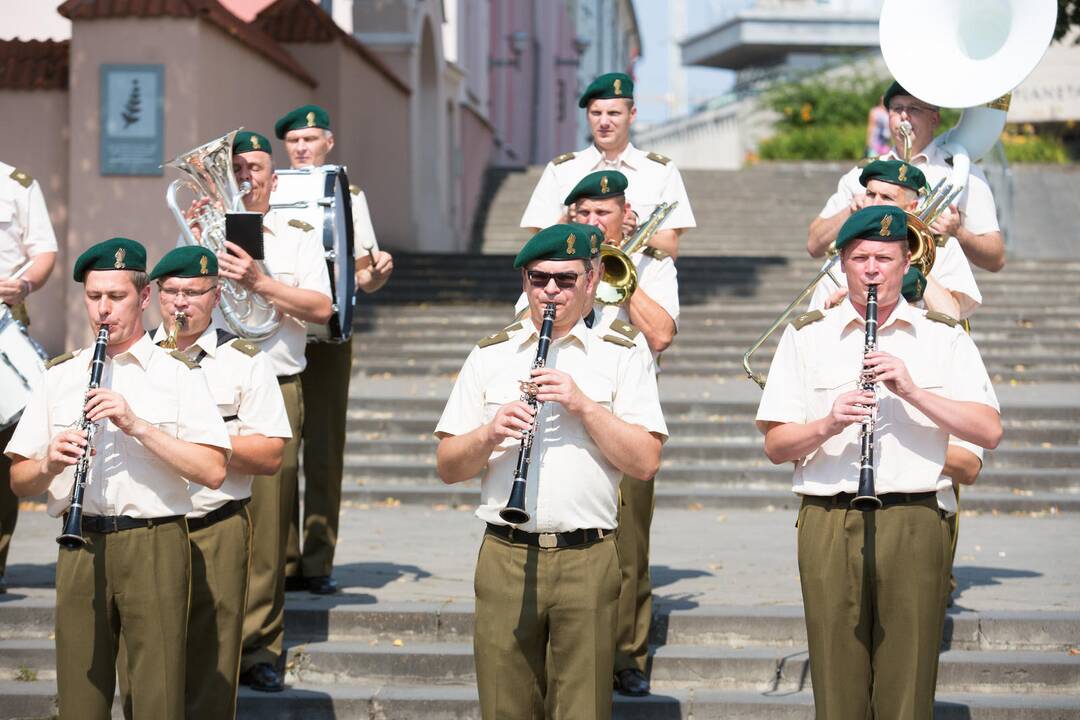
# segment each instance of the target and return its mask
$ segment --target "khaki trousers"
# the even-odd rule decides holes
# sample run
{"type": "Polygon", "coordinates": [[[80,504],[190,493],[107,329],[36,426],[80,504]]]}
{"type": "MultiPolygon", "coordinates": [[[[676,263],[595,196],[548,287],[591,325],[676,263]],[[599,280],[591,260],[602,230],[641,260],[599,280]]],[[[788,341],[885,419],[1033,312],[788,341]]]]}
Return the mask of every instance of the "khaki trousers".
{"type": "Polygon", "coordinates": [[[340,343],[309,343],[306,348],[307,367],[301,375],[305,415],[302,432],[302,453],[305,482],[303,509],[303,539],[301,556],[299,537],[299,499],[294,500],[290,518],[286,562],[286,576],[318,577],[331,575],[339,525],[349,386],[352,366],[352,343],[340,343]]]}
{"type": "Polygon", "coordinates": [[[185,702],[188,718],[232,720],[235,716],[240,657],[242,645],[242,627],[250,560],[250,522],[246,508],[235,515],[190,533],[192,560],[192,583],[188,630],[185,702]]]}
{"type": "Polygon", "coordinates": [[[285,589],[284,560],[288,524],[297,490],[299,440],[304,411],[299,379],[294,377],[278,378],[293,436],[284,445],[282,466],[274,476],[255,476],[252,488],[252,499],[248,507],[251,520],[252,555],[243,630],[242,672],[259,663],[278,664],[283,650],[285,589]]]}
{"type": "Polygon", "coordinates": [[[611,717],[614,639],[620,578],[617,550],[613,537],[575,548],[543,549],[514,544],[486,533],[479,552],[475,577],[476,609],[474,649],[482,717],[486,720],[542,720],[549,686],[555,697],[549,717],[559,720],[607,720],[611,717]]]}
{"type": "Polygon", "coordinates": [[[139,528],[108,534],[85,532],[86,546],[76,549],[60,548],[56,573],[57,608],[55,638],[59,712],[61,720],[110,720],[115,688],[118,649],[122,633],[125,649],[123,670],[129,682],[131,712],[135,718],[184,719],[184,702],[186,637],[190,574],[190,550],[185,521],[181,519],[148,528],[139,528]]]}
{"type": "Polygon", "coordinates": [[[895,720],[931,720],[944,621],[946,589],[951,562],[951,536],[948,521],[942,517],[934,498],[864,513],[832,502],[832,498],[804,497],[798,523],[798,557],[805,613],[816,714],[820,718],[895,720]]]}
{"type": "Polygon", "coordinates": [[[0,578],[5,574],[8,552],[17,521],[19,500],[12,491],[10,483],[10,475],[11,459],[2,453],[13,435],[15,425],[0,432],[0,578]]]}
{"type": "Polygon", "coordinates": [[[645,481],[623,476],[620,485],[620,507],[619,524],[616,535],[621,571],[621,587],[619,601],[615,671],[635,669],[645,673],[648,659],[648,643],[652,613],[652,601],[650,567],[650,529],[655,507],[654,480],[645,481]]]}

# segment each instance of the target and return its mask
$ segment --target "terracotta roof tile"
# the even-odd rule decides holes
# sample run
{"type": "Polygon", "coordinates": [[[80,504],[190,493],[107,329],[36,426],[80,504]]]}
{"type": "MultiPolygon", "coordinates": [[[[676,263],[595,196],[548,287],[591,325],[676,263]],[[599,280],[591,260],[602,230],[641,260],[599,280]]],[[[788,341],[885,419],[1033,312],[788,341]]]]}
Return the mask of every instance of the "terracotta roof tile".
{"type": "Polygon", "coordinates": [[[141,18],[162,17],[185,18],[201,18],[213,24],[310,86],[318,85],[315,79],[282,47],[269,35],[252,23],[247,23],[230,12],[216,0],[67,0],[56,9],[61,15],[72,20],[85,20],[130,17],[141,18]]]}
{"type": "Polygon", "coordinates": [[[340,39],[378,72],[406,94],[411,92],[409,87],[374,51],[340,28],[330,15],[316,3],[309,0],[277,0],[260,12],[253,23],[279,42],[288,43],[327,43],[340,39]]]}
{"type": "Polygon", "coordinates": [[[9,90],[41,90],[68,89],[70,41],[47,41],[14,39],[12,40],[0,40],[0,89],[9,90]]]}

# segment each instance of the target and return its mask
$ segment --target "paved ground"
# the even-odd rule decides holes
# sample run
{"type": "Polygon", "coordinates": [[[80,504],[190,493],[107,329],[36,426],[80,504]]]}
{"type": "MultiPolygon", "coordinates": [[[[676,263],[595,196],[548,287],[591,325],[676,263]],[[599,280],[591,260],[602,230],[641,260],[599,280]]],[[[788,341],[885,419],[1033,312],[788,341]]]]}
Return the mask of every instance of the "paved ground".
{"type": "MultiPolygon", "coordinates": [[[[789,511],[756,511],[662,510],[657,513],[654,529],[653,576],[658,598],[673,608],[692,608],[698,605],[789,605],[801,602],[795,558],[794,514],[789,511]]],[[[344,508],[336,574],[353,602],[472,601],[472,574],[482,526],[469,509],[390,506],[344,508]]],[[[1080,610],[1080,567],[1075,554],[1075,538],[1080,537],[1080,515],[965,515],[962,519],[957,568],[961,592],[956,604],[969,610],[1080,610]]],[[[11,595],[51,596],[58,524],[40,509],[23,511],[11,550],[7,577],[11,595]]]]}

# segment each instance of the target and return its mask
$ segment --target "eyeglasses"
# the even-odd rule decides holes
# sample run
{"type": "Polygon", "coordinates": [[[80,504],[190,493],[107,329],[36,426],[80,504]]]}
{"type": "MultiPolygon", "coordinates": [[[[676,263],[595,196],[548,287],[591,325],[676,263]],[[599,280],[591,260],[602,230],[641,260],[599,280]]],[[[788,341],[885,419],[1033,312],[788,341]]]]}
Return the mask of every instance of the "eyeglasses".
{"type": "Polygon", "coordinates": [[[889,112],[893,114],[899,115],[906,112],[909,117],[919,117],[925,113],[931,113],[937,109],[928,106],[917,104],[906,105],[900,104],[894,104],[889,107],[889,112]]]}
{"type": "Polygon", "coordinates": [[[527,276],[529,281],[533,287],[542,288],[546,287],[551,280],[554,280],[557,286],[562,289],[569,289],[575,287],[577,280],[585,273],[569,272],[548,273],[539,271],[527,270],[527,276]]]}
{"type": "Polygon", "coordinates": [[[174,298],[181,295],[187,299],[192,300],[196,298],[201,297],[216,289],[216,284],[202,290],[167,288],[159,286],[159,292],[167,297],[174,298]]]}

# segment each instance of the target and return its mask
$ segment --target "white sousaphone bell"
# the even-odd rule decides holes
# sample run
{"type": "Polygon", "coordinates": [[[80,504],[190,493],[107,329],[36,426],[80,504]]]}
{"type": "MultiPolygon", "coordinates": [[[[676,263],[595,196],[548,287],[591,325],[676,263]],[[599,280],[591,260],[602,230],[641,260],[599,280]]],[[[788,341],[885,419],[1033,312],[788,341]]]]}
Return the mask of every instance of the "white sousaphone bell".
{"type": "Polygon", "coordinates": [[[993,148],[1005,126],[1010,93],[1035,69],[1049,45],[1056,25],[1057,0],[884,0],[879,21],[880,46],[887,67],[897,82],[917,99],[940,107],[963,108],[963,114],[956,126],[934,140],[953,161],[953,172],[924,200],[924,205],[951,203],[966,186],[971,164],[993,148]]]}

